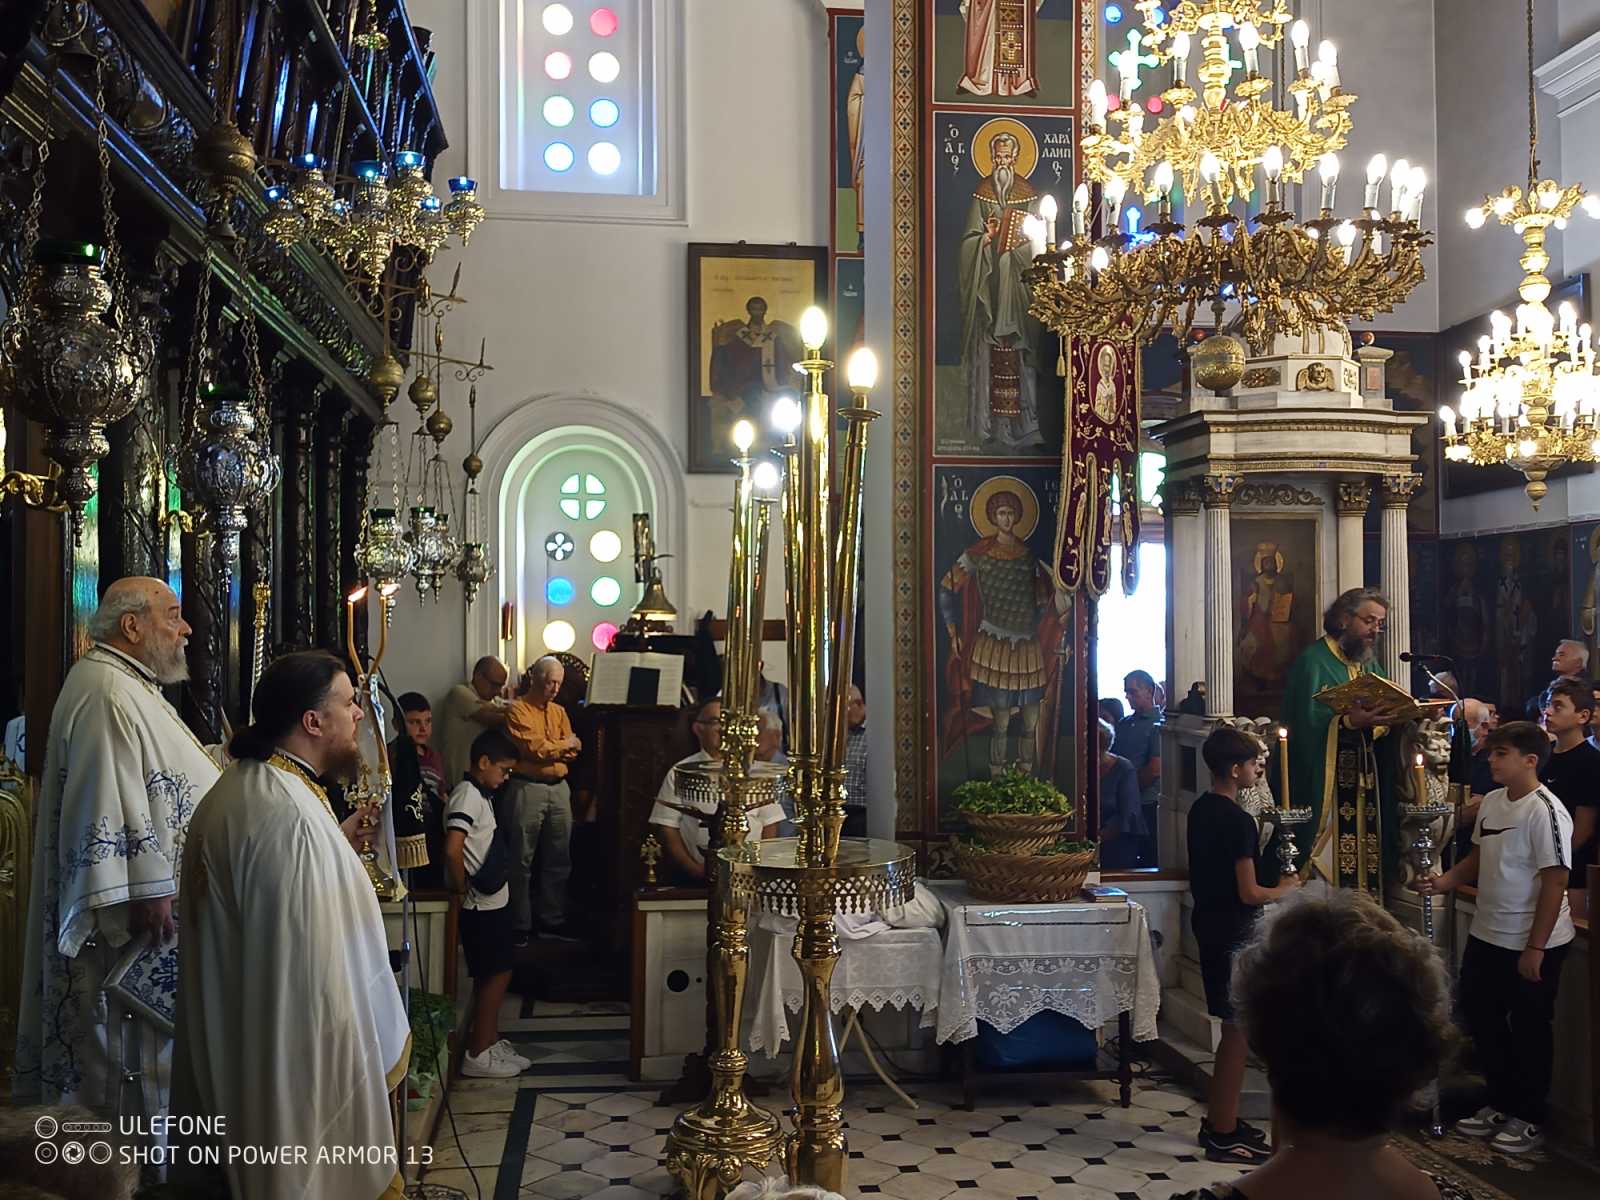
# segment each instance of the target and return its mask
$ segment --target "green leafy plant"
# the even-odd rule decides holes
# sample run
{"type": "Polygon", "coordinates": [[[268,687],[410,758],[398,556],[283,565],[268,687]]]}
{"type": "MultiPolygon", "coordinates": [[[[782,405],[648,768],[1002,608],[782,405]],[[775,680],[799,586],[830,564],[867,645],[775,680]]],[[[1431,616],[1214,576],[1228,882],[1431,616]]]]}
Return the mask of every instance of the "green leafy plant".
{"type": "Polygon", "coordinates": [[[1073,809],[1069,798],[1047,780],[1039,779],[1015,765],[993,779],[970,780],[958,786],[954,793],[958,811],[980,815],[1017,814],[1030,815],[1071,815],[1073,809]]]}

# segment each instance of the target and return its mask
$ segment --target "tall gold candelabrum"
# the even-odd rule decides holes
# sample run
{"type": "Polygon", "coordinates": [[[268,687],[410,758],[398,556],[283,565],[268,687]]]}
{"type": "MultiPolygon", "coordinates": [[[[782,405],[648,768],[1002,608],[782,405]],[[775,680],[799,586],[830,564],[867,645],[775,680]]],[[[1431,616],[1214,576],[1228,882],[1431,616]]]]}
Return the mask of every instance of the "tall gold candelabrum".
{"type": "Polygon", "coordinates": [[[773,422],[785,435],[787,467],[782,497],[789,682],[791,701],[789,786],[795,805],[799,837],[758,841],[741,852],[722,850],[734,899],[759,903],[766,910],[799,918],[793,953],[804,981],[804,1009],[791,1072],[796,1128],[785,1139],[785,1166],[791,1182],[843,1192],[847,1144],[842,1123],[843,1081],[831,1017],[830,987],[840,948],[832,917],[838,912],[870,912],[906,901],[915,881],[913,851],[890,841],[840,838],[844,817],[845,708],[852,674],[867,423],[877,416],[865,403],[877,374],[871,351],[857,351],[847,369],[855,402],[835,411],[821,381],[831,365],[820,352],[827,335],[827,316],[813,307],[801,317],[801,335],[808,354],[799,366],[808,379],[802,403],[782,402],[773,422]],[[836,417],[845,422],[841,504],[830,508],[830,461],[836,417]]]}
{"type": "MultiPolygon", "coordinates": [[[[399,583],[387,583],[379,586],[380,628],[378,651],[370,661],[364,663],[358,651],[355,638],[355,613],[357,604],[366,605],[369,588],[363,584],[346,597],[346,654],[356,675],[355,689],[367,731],[373,742],[371,760],[364,752],[357,780],[347,789],[346,800],[353,808],[374,802],[387,811],[378,823],[380,833],[387,841],[387,832],[381,828],[383,820],[391,819],[388,810],[391,788],[387,748],[375,700],[373,684],[387,646],[387,633],[394,594],[398,591],[399,583]]],[[[379,900],[394,903],[403,897],[405,889],[397,874],[386,866],[369,842],[367,850],[359,852],[359,857],[379,900]]]]}
{"type": "MultiPolygon", "coordinates": [[[[748,421],[740,421],[733,432],[740,454],[735,489],[721,729],[721,760],[676,768],[673,782],[680,797],[712,799],[720,806],[720,836],[712,840],[729,856],[749,858],[747,810],[772,802],[780,794],[781,771],[754,761],[760,723],[756,705],[771,499],[779,474],[770,461],[753,466],[748,454],[756,433],[748,421]]],[[[665,1145],[666,1166],[691,1200],[715,1200],[738,1182],[746,1167],[760,1169],[774,1158],[782,1137],[777,1117],[748,1101],[742,1086],[748,1060],[738,1045],[748,966],[748,898],[734,899],[728,885],[730,869],[720,856],[709,854],[708,964],[715,1020],[709,1065],[713,1088],[702,1104],[678,1116],[665,1145]]]]}

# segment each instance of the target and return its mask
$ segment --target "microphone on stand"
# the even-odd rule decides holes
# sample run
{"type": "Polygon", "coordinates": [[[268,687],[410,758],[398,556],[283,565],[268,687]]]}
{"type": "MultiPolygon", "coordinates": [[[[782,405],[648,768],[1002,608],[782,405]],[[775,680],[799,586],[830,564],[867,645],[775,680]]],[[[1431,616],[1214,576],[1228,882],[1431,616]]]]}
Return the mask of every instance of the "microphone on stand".
{"type": "Polygon", "coordinates": [[[1442,666],[1448,668],[1453,666],[1453,659],[1447,656],[1416,653],[1404,650],[1399,656],[1401,661],[1410,663],[1414,662],[1425,667],[1430,666],[1442,666]]]}

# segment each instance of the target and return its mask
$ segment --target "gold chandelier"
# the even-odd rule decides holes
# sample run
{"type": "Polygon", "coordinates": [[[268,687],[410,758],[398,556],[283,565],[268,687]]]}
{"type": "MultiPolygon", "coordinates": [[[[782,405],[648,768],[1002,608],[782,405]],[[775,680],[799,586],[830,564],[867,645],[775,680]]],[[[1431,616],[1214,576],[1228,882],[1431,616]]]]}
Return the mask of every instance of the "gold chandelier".
{"type": "Polygon", "coordinates": [[[1324,41],[1313,63],[1308,25],[1292,20],[1283,0],[1183,0],[1157,25],[1157,0],[1139,0],[1151,59],[1172,66],[1172,85],[1142,105],[1134,98],[1136,62],[1122,58],[1116,111],[1102,81],[1090,85],[1087,133],[1082,140],[1085,177],[1100,184],[1100,204],[1092,206],[1087,182],[1074,192],[1070,238],[1057,244],[1054,199],[1045,196],[1038,216],[1025,221],[1035,254],[1030,272],[1034,315],[1056,332],[1147,339],[1171,322],[1181,335],[1194,327],[1197,311],[1208,306],[1218,327],[1229,304],[1239,306],[1237,325],[1255,353],[1266,353],[1275,335],[1351,319],[1368,320],[1402,302],[1423,278],[1420,250],[1432,240],[1419,226],[1427,175],[1401,158],[1392,167],[1381,154],[1369,163],[1363,209],[1354,221],[1334,216],[1339,149],[1346,143],[1354,95],[1341,90],[1335,47],[1324,41]],[[1294,79],[1281,89],[1293,102],[1293,112],[1273,104],[1274,81],[1259,72],[1259,48],[1280,46],[1287,28],[1295,59],[1294,79]],[[1283,183],[1300,181],[1314,165],[1322,181],[1319,214],[1301,222],[1284,205],[1283,183]],[[1192,230],[1173,219],[1174,189],[1205,211],[1192,230]],[[1230,205],[1255,194],[1258,166],[1265,183],[1265,202],[1255,216],[1235,216],[1230,205]],[[1185,82],[1193,36],[1200,35],[1199,94],[1185,82]],[[1234,67],[1226,32],[1235,29],[1245,76],[1228,91],[1234,67]],[[1123,204],[1129,194],[1155,205],[1156,219],[1141,229],[1139,209],[1123,204]],[[1388,209],[1378,207],[1384,179],[1390,182],[1388,209]],[[1146,111],[1165,114],[1147,132],[1146,111]]]}
{"type": "Polygon", "coordinates": [[[1459,355],[1464,389],[1457,413],[1447,406],[1440,409],[1447,459],[1479,465],[1507,464],[1525,476],[1525,490],[1535,510],[1548,491],[1547,474],[1568,463],[1600,460],[1600,389],[1590,324],[1579,325],[1575,308],[1565,300],[1553,315],[1546,303],[1550,293],[1546,230],[1562,228],[1579,205],[1592,217],[1600,217],[1600,196],[1586,193],[1581,185],[1564,186],[1553,179],[1539,179],[1536,96],[1533,77],[1532,0],[1528,0],[1529,152],[1527,187],[1510,186],[1466,212],[1468,226],[1481,229],[1490,214],[1519,233],[1525,245],[1519,262],[1524,270],[1514,320],[1498,311],[1491,314],[1491,334],[1479,338],[1477,358],[1466,350],[1459,355]]]}

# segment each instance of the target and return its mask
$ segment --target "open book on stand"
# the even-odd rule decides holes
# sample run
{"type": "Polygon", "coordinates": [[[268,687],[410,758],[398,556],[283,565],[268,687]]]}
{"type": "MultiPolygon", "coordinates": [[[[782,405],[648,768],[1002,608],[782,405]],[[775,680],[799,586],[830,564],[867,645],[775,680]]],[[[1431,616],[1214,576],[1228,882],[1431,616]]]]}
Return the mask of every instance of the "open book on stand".
{"type": "Polygon", "coordinates": [[[1362,674],[1352,681],[1315,693],[1315,699],[1341,716],[1359,708],[1369,708],[1390,724],[1415,720],[1434,715],[1448,707],[1450,702],[1419,702],[1403,689],[1376,674],[1362,674]]]}

